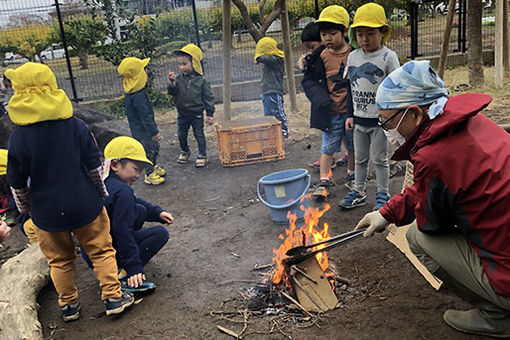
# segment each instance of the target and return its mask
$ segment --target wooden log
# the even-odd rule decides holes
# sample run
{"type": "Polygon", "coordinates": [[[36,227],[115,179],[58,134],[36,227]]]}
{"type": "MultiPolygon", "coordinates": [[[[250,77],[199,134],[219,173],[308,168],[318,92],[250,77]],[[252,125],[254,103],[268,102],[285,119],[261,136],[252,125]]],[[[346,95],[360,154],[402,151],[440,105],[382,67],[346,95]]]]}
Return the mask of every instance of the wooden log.
{"type": "Polygon", "coordinates": [[[39,245],[35,243],[21,253],[5,262],[0,270],[0,339],[42,339],[42,333],[41,326],[38,320],[36,299],[39,292],[49,281],[50,272],[47,260],[40,250],[39,245]]]}

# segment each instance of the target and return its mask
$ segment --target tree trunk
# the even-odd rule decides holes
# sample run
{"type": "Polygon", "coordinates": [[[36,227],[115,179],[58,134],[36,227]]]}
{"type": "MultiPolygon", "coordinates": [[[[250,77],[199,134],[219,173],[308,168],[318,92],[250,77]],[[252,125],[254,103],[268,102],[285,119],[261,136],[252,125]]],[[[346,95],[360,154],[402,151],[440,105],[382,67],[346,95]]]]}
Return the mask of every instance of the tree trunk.
{"type": "Polygon", "coordinates": [[[88,69],[88,50],[83,49],[78,51],[79,62],[82,70],[87,69],[88,69]]]}
{"type": "Polygon", "coordinates": [[[484,83],[482,49],[482,13],[483,9],[481,0],[467,0],[467,18],[468,56],[469,84],[473,87],[479,86],[484,83]]]}
{"type": "Polygon", "coordinates": [[[270,14],[266,17],[261,20],[260,24],[260,28],[257,27],[251,18],[245,3],[241,0],[232,0],[232,2],[238,9],[249,32],[256,43],[263,37],[264,37],[267,30],[273,21],[277,19],[280,15],[283,0],[276,0],[273,8],[270,14]]]}

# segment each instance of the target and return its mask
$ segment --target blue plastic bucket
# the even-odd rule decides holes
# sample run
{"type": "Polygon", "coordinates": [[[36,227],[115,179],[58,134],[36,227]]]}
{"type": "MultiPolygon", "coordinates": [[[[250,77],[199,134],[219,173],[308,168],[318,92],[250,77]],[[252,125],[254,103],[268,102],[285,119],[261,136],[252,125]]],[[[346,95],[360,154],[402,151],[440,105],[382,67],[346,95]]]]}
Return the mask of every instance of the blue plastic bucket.
{"type": "Polygon", "coordinates": [[[308,198],[304,198],[303,202],[300,201],[307,191],[310,185],[311,177],[307,169],[292,169],[273,173],[265,176],[259,179],[257,187],[257,193],[261,202],[270,208],[273,221],[280,224],[288,224],[287,212],[290,211],[297,216],[298,221],[303,219],[305,212],[299,207],[303,205],[305,209],[309,206],[308,198]],[[261,194],[261,186],[263,186],[265,195],[267,200],[264,199],[261,194]]]}

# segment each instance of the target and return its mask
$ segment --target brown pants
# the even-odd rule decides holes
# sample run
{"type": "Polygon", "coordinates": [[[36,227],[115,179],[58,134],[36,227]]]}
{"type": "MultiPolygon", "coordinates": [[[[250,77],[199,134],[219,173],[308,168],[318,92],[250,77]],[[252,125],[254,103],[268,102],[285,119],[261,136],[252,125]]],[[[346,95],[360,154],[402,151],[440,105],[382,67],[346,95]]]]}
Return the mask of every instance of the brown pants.
{"type": "Polygon", "coordinates": [[[104,207],[99,216],[91,223],[72,230],[59,232],[47,232],[39,228],[35,228],[41,250],[47,259],[51,270],[51,277],[59,297],[58,302],[61,307],[71,303],[75,303],[78,299],[78,292],[74,282],[74,261],[76,257],[75,248],[75,244],[71,234],[74,234],[85,250],[93,264],[95,275],[99,282],[102,293],[102,299],[111,298],[119,298],[121,294],[120,284],[117,277],[117,267],[114,248],[112,246],[112,239],[110,235],[110,225],[108,216],[104,207]]]}

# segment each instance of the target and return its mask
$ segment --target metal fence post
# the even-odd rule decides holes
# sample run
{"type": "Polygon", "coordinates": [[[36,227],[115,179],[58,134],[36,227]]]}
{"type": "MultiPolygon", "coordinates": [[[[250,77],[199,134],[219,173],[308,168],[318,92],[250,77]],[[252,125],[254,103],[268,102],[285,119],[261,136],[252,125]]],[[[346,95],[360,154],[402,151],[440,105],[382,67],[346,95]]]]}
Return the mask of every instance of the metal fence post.
{"type": "Polygon", "coordinates": [[[418,55],[418,4],[414,1],[410,1],[409,5],[410,7],[410,11],[409,9],[410,15],[411,37],[411,55],[408,57],[411,59],[415,59],[418,55]]]}
{"type": "Polygon", "coordinates": [[[80,100],[78,97],[75,84],[69,55],[68,48],[65,37],[65,33],[63,23],[62,17],[60,9],[58,0],[55,0],[55,5],[60,31],[63,46],[65,54],[66,62],[70,78],[71,86],[73,97],[73,101],[77,102],[80,100]]]}
{"type": "Polygon", "coordinates": [[[467,0],[462,0],[460,1],[464,3],[463,5],[462,18],[463,16],[462,25],[462,41],[461,52],[464,53],[466,52],[466,44],[467,38],[466,40],[467,21],[467,0]]]}
{"type": "Polygon", "coordinates": [[[319,9],[318,0],[314,0],[315,10],[315,19],[318,19],[319,15],[319,9]]]}
{"type": "Polygon", "coordinates": [[[193,0],[191,1],[192,5],[192,9],[194,22],[195,33],[196,37],[196,42],[198,47],[201,48],[199,32],[197,14],[195,0],[193,0]]]}

